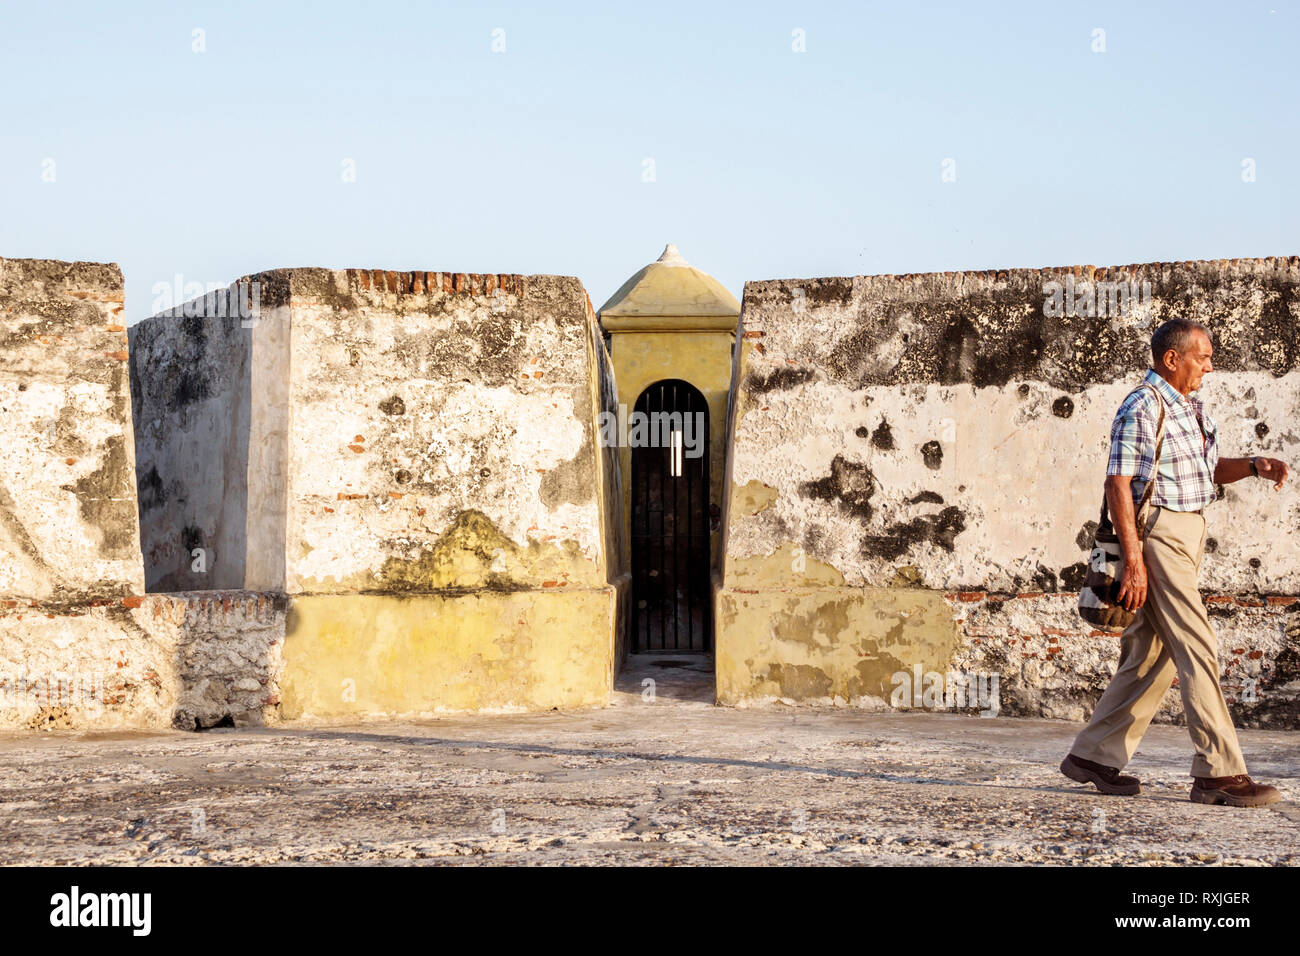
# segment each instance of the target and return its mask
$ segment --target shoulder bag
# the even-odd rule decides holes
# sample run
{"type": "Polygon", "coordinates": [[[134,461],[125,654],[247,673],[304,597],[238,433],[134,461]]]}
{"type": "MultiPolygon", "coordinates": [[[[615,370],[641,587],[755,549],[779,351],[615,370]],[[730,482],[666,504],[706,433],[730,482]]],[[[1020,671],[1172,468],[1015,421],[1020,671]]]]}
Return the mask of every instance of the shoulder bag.
{"type": "MultiPolygon", "coordinates": [[[[1081,617],[1099,630],[1120,633],[1133,621],[1137,613],[1124,608],[1119,602],[1118,596],[1122,581],[1123,563],[1119,538],[1111,521],[1104,492],[1100,516],[1091,549],[1087,574],[1079,597],[1078,610],[1081,617]]],[[[1136,521],[1139,543],[1145,538],[1150,510],[1150,501],[1157,478],[1165,431],[1164,401],[1150,384],[1142,385],[1156,394],[1160,410],[1151,478],[1144,490],[1137,509],[1136,521]]]]}

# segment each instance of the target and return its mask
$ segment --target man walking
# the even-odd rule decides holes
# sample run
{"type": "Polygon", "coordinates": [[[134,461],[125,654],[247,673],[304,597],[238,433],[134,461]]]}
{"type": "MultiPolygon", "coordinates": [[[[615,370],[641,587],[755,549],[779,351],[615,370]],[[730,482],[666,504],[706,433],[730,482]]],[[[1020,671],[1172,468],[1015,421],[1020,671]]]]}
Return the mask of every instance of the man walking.
{"type": "Polygon", "coordinates": [[[1199,803],[1260,807],[1282,799],[1276,787],[1255,783],[1249,778],[1219,680],[1218,643],[1196,585],[1206,539],[1205,507],[1216,498],[1216,487],[1254,475],[1272,481],[1278,491],[1289,476],[1288,465],[1273,458],[1219,458],[1215,423],[1191,394],[1199,389],[1204,375],[1212,370],[1212,346],[1206,328],[1187,319],[1175,319],[1162,324],[1151,337],[1152,365],[1142,386],[1129,395],[1119,408],[1113,423],[1105,494],[1124,558],[1119,603],[1138,614],[1123,633],[1120,665],[1084,730],[1080,732],[1060,768],[1071,780],[1093,783],[1102,793],[1132,795],[1140,792],[1140,781],[1119,772],[1130,760],[1174,676],[1178,677],[1187,726],[1195,748],[1190,799],[1199,803]],[[1135,511],[1146,485],[1154,477],[1146,540],[1139,540],[1135,511]],[[1165,408],[1165,436],[1158,469],[1153,469],[1160,404],[1165,408]]]}

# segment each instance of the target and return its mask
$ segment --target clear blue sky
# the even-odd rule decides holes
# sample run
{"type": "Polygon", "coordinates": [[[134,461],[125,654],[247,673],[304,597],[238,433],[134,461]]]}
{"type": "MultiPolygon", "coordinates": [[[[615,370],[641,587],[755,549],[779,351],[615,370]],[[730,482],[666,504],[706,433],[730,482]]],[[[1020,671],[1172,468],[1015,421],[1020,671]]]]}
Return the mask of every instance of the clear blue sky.
{"type": "Polygon", "coordinates": [[[1291,2],[1022,4],[596,2],[574,4],[4,2],[0,22],[0,83],[6,94],[0,133],[0,256],[118,261],[126,274],[128,318],[149,314],[155,282],[224,282],[264,268],[314,266],[578,275],[597,306],[668,241],[738,294],[748,279],[1259,256],[1300,253],[1300,7],[1291,2]],[[342,182],[343,160],[355,161],[356,183],[342,182]],[[1244,158],[1255,160],[1255,182],[1241,181],[1244,158]],[[793,30],[804,30],[806,53],[792,52],[793,30]],[[946,158],[955,160],[956,182],[941,181],[946,158]],[[1105,30],[1105,53],[1093,53],[1095,27],[1105,30]],[[204,30],[205,53],[192,52],[194,29],[204,30]],[[504,30],[505,52],[493,53],[493,30],[504,30]],[[653,159],[655,182],[643,182],[644,160],[653,159]]]}

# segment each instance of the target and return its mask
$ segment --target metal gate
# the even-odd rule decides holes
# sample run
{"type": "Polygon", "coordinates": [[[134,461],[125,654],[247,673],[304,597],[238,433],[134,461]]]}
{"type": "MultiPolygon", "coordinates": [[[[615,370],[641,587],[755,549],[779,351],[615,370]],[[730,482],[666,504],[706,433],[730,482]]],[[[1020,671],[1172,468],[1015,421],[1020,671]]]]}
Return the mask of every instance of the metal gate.
{"type": "Polygon", "coordinates": [[[665,380],[649,386],[637,400],[633,414],[641,413],[646,427],[637,443],[636,419],[631,420],[631,558],[633,594],[633,650],[638,651],[710,651],[712,621],[710,560],[708,407],[700,391],[682,380],[665,380]],[[703,452],[692,458],[686,441],[703,452]]]}

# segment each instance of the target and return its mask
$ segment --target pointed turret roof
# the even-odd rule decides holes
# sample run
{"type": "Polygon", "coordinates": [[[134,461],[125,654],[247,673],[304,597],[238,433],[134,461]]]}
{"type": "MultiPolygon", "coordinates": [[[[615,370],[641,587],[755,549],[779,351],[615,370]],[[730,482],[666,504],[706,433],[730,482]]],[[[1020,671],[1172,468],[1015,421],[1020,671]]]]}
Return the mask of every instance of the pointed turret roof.
{"type": "MultiPolygon", "coordinates": [[[[672,243],[668,243],[659,259],[641,269],[624,283],[599,311],[600,319],[633,320],[640,318],[691,318],[736,319],[740,312],[740,302],[715,278],[689,265],[672,243]]],[[[606,327],[622,326],[626,322],[614,322],[606,327]]]]}

